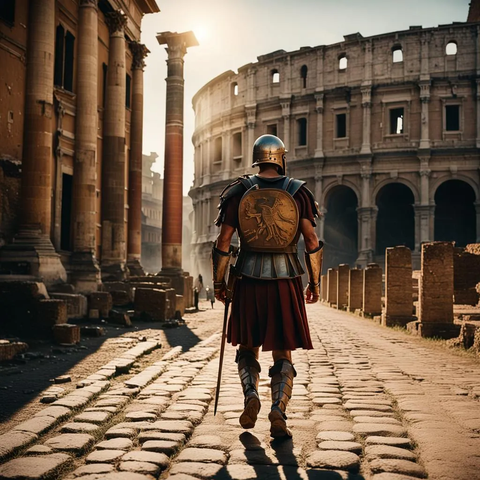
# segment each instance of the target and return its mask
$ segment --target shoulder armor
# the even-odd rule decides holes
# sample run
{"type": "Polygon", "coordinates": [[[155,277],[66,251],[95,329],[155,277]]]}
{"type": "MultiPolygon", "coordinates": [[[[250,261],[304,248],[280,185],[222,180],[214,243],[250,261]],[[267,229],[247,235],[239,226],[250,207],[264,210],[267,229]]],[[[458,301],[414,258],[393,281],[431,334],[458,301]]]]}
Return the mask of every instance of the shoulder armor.
{"type": "Polygon", "coordinates": [[[307,183],[305,181],[297,180],[299,179],[290,178],[286,188],[286,191],[291,194],[290,195],[294,196],[297,191],[304,185],[307,183]]]}
{"type": "Polygon", "coordinates": [[[245,175],[240,177],[239,177],[233,182],[226,186],[223,190],[220,195],[220,201],[217,207],[219,209],[219,213],[216,218],[214,222],[215,226],[220,226],[223,221],[224,215],[223,209],[227,200],[237,195],[243,194],[245,191],[253,185],[254,183],[248,184],[251,175],[245,175]]]}
{"type": "Polygon", "coordinates": [[[316,202],[313,194],[304,184],[303,187],[305,192],[306,192],[311,204],[313,213],[314,213],[315,217],[319,218],[321,215],[319,208],[319,206],[317,200],[316,202]]]}

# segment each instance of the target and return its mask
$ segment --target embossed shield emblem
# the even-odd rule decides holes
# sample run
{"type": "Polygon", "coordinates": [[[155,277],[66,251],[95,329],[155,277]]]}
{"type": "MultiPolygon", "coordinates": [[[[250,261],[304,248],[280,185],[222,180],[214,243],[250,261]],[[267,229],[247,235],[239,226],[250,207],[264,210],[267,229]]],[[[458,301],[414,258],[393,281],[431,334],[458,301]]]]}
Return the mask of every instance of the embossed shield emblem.
{"type": "Polygon", "coordinates": [[[263,252],[278,252],[284,250],[294,239],[298,228],[299,216],[297,205],[292,196],[284,190],[265,188],[261,189],[252,189],[245,193],[239,204],[239,232],[242,248],[249,250],[263,252]]]}

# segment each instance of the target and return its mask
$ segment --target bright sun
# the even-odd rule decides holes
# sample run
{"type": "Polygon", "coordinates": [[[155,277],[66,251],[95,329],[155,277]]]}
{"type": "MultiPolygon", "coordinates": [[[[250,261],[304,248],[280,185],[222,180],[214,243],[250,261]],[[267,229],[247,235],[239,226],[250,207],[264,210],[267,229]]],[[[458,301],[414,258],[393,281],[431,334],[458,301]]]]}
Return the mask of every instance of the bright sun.
{"type": "Polygon", "coordinates": [[[193,31],[197,39],[200,43],[208,38],[209,34],[209,32],[208,28],[204,25],[200,25],[193,28],[193,31]]]}

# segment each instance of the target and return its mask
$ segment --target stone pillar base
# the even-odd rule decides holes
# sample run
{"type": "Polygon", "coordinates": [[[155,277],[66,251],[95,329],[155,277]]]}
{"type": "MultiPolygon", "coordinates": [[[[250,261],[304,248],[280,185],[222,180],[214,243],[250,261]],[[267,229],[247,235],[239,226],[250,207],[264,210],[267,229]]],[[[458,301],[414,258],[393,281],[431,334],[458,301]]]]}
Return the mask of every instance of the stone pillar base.
{"type": "Polygon", "coordinates": [[[50,239],[47,235],[42,234],[40,230],[24,228],[20,230],[11,244],[4,247],[0,250],[0,271],[5,274],[24,275],[30,275],[42,281],[47,287],[67,282],[67,274],[58,254],[56,252],[50,239]]]}
{"type": "Polygon", "coordinates": [[[127,260],[127,267],[129,271],[129,275],[132,276],[143,276],[145,275],[145,271],[143,267],[138,259],[127,260]]]}
{"type": "Polygon", "coordinates": [[[423,337],[434,337],[444,339],[450,339],[459,336],[461,326],[456,324],[450,323],[423,323],[419,321],[415,321],[407,324],[406,327],[408,331],[412,334],[423,337]]]}
{"type": "Polygon", "coordinates": [[[170,269],[164,268],[156,275],[170,278],[171,284],[171,288],[175,289],[175,293],[178,295],[184,295],[185,285],[185,277],[182,269],[172,268],[170,269]]]}
{"type": "Polygon", "coordinates": [[[117,264],[105,265],[102,264],[101,269],[101,278],[103,282],[108,281],[106,282],[119,281],[125,281],[128,276],[128,270],[125,264],[121,263],[115,263],[117,264]]]}
{"type": "Polygon", "coordinates": [[[390,327],[397,326],[402,327],[406,327],[407,323],[414,322],[417,320],[417,317],[411,316],[399,316],[382,314],[381,323],[382,326],[390,327]]]}
{"type": "Polygon", "coordinates": [[[98,287],[101,282],[100,270],[98,262],[92,253],[88,252],[74,252],[70,259],[70,265],[69,274],[71,283],[75,286],[75,292],[83,294],[89,294],[97,291],[98,287]]]}
{"type": "Polygon", "coordinates": [[[359,255],[355,263],[355,264],[360,266],[362,267],[366,267],[367,265],[368,264],[373,262],[373,252],[374,251],[370,250],[359,251],[359,255]]]}

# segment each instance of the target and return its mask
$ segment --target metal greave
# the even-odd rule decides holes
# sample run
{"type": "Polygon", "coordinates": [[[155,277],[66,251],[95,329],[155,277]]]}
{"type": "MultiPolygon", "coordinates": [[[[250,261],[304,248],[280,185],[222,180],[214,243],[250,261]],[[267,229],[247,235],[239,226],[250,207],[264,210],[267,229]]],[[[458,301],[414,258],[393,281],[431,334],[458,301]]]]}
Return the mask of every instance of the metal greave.
{"type": "Polygon", "coordinates": [[[238,371],[241,382],[246,403],[249,398],[253,396],[259,399],[258,391],[259,377],[261,370],[260,364],[255,357],[254,353],[248,350],[237,350],[236,359],[238,366],[238,371]]]}
{"type": "Polygon", "coordinates": [[[274,366],[270,368],[269,373],[271,381],[272,410],[276,409],[281,411],[285,418],[285,412],[289,401],[292,395],[293,384],[293,380],[296,375],[296,372],[291,362],[285,359],[281,359],[275,362],[274,366]]]}

